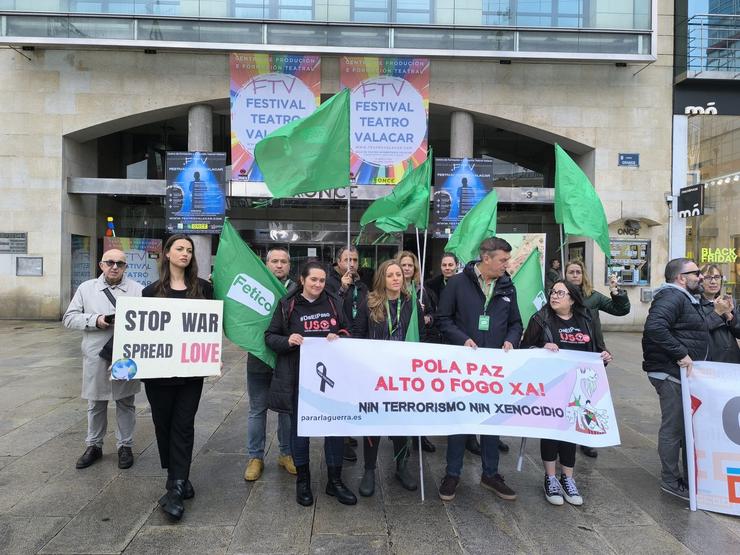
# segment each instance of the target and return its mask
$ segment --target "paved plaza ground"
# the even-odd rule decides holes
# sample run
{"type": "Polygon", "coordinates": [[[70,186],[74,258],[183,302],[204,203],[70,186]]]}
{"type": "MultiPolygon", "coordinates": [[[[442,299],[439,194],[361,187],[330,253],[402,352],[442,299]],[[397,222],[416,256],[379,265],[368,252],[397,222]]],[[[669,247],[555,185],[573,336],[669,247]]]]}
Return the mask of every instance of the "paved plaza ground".
{"type": "MultiPolygon", "coordinates": [[[[1,321],[0,326],[0,554],[31,553],[216,553],[430,553],[700,553],[727,554],[740,552],[740,519],[700,511],[691,513],[687,503],[659,492],[656,442],[659,413],[657,397],[640,367],[641,352],[638,334],[608,333],[606,342],[616,357],[608,371],[623,443],[621,447],[601,449],[596,461],[579,455],[575,473],[585,502],[581,508],[549,506],[543,496],[538,441],[529,441],[523,472],[515,471],[518,438],[506,438],[513,450],[501,458],[500,471],[519,496],[517,502],[504,502],[480,486],[480,460],[468,453],[456,500],[443,504],[436,494],[444,469],[445,438],[433,438],[438,451],[424,457],[426,501],[421,503],[419,494],[403,491],[393,478],[391,444],[383,440],[379,464],[379,486],[373,498],[360,498],[357,506],[345,507],[323,493],[325,481],[320,440],[312,446],[312,472],[316,502],[312,508],[301,508],[294,500],[295,480],[276,465],[275,414],[270,415],[265,473],[257,483],[244,482],[248,401],[245,391],[245,354],[229,344],[222,378],[207,380],[196,422],[195,450],[191,478],[197,493],[179,524],[168,524],[156,503],[164,488],[148,403],[143,392],[138,396],[134,467],[119,471],[111,425],[104,448],[104,459],[86,470],[75,470],[75,461],[84,449],[86,402],[80,399],[80,333],[64,330],[59,322],[1,321]]],[[[356,492],[362,469],[361,461],[345,464],[345,479],[356,492]]],[[[108,422],[116,422],[111,410],[108,422]]]]}

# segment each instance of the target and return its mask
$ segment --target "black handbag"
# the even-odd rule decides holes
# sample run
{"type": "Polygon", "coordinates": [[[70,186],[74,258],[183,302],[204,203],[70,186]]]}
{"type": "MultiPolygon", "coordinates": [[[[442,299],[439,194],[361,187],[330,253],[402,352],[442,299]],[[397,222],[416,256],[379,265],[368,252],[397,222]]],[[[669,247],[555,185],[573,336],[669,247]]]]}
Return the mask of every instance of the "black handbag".
{"type": "MultiPolygon", "coordinates": [[[[112,363],[113,349],[113,343],[114,339],[112,335],[102,348],[99,353],[99,357],[107,361],[109,365],[112,363]]],[[[116,300],[115,296],[111,293],[109,288],[105,288],[104,292],[115,309],[116,305],[116,300]]]]}

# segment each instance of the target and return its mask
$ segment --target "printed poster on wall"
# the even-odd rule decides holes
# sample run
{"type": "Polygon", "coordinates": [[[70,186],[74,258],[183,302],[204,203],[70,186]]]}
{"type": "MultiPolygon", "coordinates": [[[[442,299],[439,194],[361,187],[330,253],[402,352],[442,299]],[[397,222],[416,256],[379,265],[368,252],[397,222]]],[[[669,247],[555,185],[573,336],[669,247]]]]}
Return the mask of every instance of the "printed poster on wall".
{"type": "Polygon", "coordinates": [[[71,296],[73,297],[78,287],[85,281],[91,278],[91,260],[90,237],[73,234],[71,236],[71,296]]]}
{"type": "Polygon", "coordinates": [[[430,230],[433,238],[448,238],[466,214],[491,191],[494,185],[494,174],[493,159],[443,158],[434,158],[434,169],[433,208],[431,215],[430,230]]]}
{"type": "Polygon", "coordinates": [[[127,264],[126,275],[144,286],[151,284],[159,279],[158,266],[163,247],[162,239],[144,238],[105,237],[103,241],[103,250],[117,249],[123,251],[126,255],[127,264]]]}
{"type": "Polygon", "coordinates": [[[407,171],[419,165],[426,159],[428,121],[430,64],[427,58],[388,58],[343,56],[340,60],[341,87],[351,89],[351,176],[356,184],[362,185],[373,184],[396,185],[407,171]]]}
{"type": "Polygon", "coordinates": [[[232,53],[230,57],[231,85],[230,89],[231,109],[232,180],[249,181],[264,181],[254,158],[254,146],[271,132],[294,120],[309,116],[320,105],[320,57],[311,55],[240,53],[232,53]]]}
{"type": "Polygon", "coordinates": [[[221,232],[225,214],[225,168],[226,154],[214,152],[167,152],[166,161],[166,229],[170,233],[207,234],[217,234],[221,232]]]}

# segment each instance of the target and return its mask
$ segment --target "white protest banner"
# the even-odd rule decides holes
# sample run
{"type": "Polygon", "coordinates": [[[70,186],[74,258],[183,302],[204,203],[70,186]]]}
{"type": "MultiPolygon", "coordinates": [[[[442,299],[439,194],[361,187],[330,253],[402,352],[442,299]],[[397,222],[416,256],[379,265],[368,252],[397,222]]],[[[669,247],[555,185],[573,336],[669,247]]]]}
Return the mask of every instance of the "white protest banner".
{"type": "Polygon", "coordinates": [[[112,378],[121,380],[174,377],[188,377],[220,375],[222,339],[222,317],[223,301],[192,299],[172,299],[156,297],[121,297],[117,299],[114,332],[113,363],[111,368],[112,378]]]}
{"type": "Polygon", "coordinates": [[[340,436],[477,434],[551,438],[594,447],[618,445],[620,440],[606,373],[598,354],[562,350],[554,353],[541,349],[515,350],[506,353],[502,350],[388,341],[341,339],[331,342],[324,339],[306,338],[301,348],[298,411],[298,436],[340,436]]]}
{"type": "Polygon", "coordinates": [[[740,516],[740,365],[711,362],[694,362],[690,377],[682,370],[682,389],[686,440],[687,460],[689,468],[690,502],[692,510],[700,509],[740,516]]]}

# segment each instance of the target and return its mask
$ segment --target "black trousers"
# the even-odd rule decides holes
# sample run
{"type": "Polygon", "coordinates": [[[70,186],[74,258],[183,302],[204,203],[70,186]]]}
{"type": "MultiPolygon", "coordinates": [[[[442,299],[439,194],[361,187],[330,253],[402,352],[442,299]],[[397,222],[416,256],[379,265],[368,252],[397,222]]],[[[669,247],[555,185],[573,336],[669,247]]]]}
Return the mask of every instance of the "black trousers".
{"type": "Polygon", "coordinates": [[[161,466],[167,469],[169,479],[188,479],[191,465],[194,440],[194,421],[198,408],[203,386],[203,378],[199,379],[189,379],[179,383],[169,384],[145,382],[145,388],[147,397],[150,404],[160,458],[161,466]]]}
{"type": "Polygon", "coordinates": [[[547,439],[541,439],[540,447],[542,460],[548,462],[559,460],[561,465],[566,467],[573,468],[575,464],[576,456],[576,444],[562,441],[547,439]]]}
{"type": "MultiPolygon", "coordinates": [[[[363,437],[363,446],[364,468],[367,470],[374,470],[376,466],[380,437],[363,437]]],[[[408,436],[402,436],[391,437],[394,449],[394,458],[396,462],[404,458],[409,456],[409,450],[411,446],[408,436]]]]}

